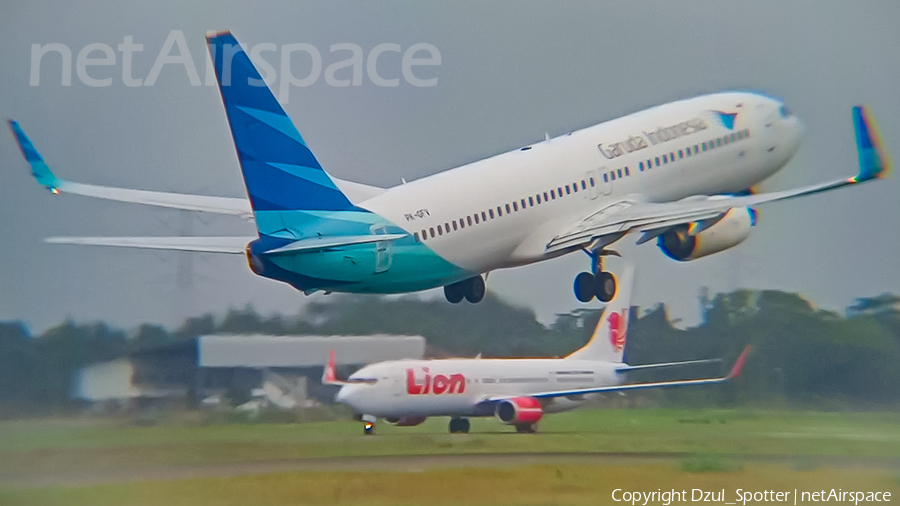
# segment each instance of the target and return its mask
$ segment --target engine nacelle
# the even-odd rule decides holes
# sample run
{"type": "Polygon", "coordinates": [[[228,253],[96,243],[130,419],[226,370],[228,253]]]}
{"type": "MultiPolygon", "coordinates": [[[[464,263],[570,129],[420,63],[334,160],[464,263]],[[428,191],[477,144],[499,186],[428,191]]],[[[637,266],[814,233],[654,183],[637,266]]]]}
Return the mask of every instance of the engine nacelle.
{"type": "Polygon", "coordinates": [[[499,420],[506,424],[530,424],[538,422],[542,418],[543,412],[541,404],[536,398],[530,397],[518,397],[501,401],[497,406],[496,411],[496,415],[499,420]]]}
{"type": "Polygon", "coordinates": [[[658,237],[657,246],[669,257],[678,261],[686,261],[693,260],[728,249],[742,242],[749,236],[751,227],[755,225],[756,219],[756,211],[747,207],[731,209],[719,220],[692,237],[689,233],[689,225],[683,225],[674,227],[658,237]]]}
{"type": "Polygon", "coordinates": [[[414,426],[418,425],[422,423],[426,420],[426,416],[419,417],[401,416],[403,417],[393,418],[393,417],[384,419],[388,422],[394,425],[402,427],[414,426]]]}

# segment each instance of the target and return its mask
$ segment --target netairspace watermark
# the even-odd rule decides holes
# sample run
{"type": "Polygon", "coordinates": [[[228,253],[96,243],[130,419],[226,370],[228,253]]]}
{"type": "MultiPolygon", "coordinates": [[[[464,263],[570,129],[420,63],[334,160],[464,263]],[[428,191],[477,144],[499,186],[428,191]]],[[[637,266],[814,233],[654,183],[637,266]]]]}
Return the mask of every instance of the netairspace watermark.
{"type": "MultiPolygon", "coordinates": [[[[363,72],[374,85],[382,87],[398,87],[401,81],[399,77],[388,78],[384,75],[397,75],[397,71],[382,74],[378,68],[379,57],[390,52],[402,54],[399,71],[406,83],[416,87],[431,87],[437,85],[438,77],[419,77],[428,72],[420,69],[417,77],[413,67],[441,65],[441,54],[437,47],[428,43],[416,43],[403,50],[398,43],[384,43],[374,46],[365,58],[363,49],[358,44],[340,43],[330,46],[330,55],[350,56],[329,64],[324,71],[325,83],[333,87],[363,86],[363,72]]],[[[252,86],[271,86],[276,83],[280,102],[287,105],[291,86],[306,87],[313,85],[321,77],[323,65],[322,53],[310,43],[294,43],[279,46],[273,43],[259,43],[249,48],[248,55],[261,74],[262,80],[249,78],[247,83],[252,86]],[[292,71],[292,57],[298,53],[305,53],[311,62],[307,75],[296,76],[292,71]],[[264,57],[266,53],[281,53],[278,59],[280,72],[264,57]]],[[[153,86],[165,66],[183,67],[191,86],[201,86],[201,80],[182,30],[171,30],[145,78],[133,77],[134,54],[144,51],[144,45],[134,43],[133,36],[125,36],[116,49],[121,53],[121,82],[128,87],[153,86]]],[[[103,70],[95,69],[88,73],[89,67],[118,66],[117,54],[111,46],[103,43],[92,43],[85,46],[78,52],[75,64],[76,74],[81,83],[91,87],[109,87],[115,82],[109,71],[99,78],[103,70]]],[[[58,53],[61,58],[61,86],[72,86],[72,49],[61,43],[31,45],[30,86],[40,86],[42,58],[49,53],[58,53]]],[[[243,48],[224,45],[223,50],[223,86],[230,85],[230,59],[243,48]]],[[[215,72],[209,57],[207,58],[203,86],[216,86],[215,72]]]]}
{"type": "Polygon", "coordinates": [[[677,503],[701,503],[706,504],[747,505],[759,503],[811,504],[816,503],[861,504],[891,502],[891,492],[879,491],[850,491],[839,489],[804,491],[795,490],[779,491],[773,490],[753,491],[737,489],[727,496],[725,489],[711,491],[694,488],[689,491],[685,490],[629,491],[614,489],[611,497],[614,502],[645,506],[656,505],[668,506],[677,503]]]}

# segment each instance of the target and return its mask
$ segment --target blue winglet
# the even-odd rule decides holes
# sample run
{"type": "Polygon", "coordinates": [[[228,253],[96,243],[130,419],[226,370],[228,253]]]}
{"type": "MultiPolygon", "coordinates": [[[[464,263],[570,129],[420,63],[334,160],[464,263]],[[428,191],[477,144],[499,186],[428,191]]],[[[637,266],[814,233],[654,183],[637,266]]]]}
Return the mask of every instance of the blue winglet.
{"type": "Polygon", "coordinates": [[[32,143],[25,134],[16,121],[8,120],[9,125],[17,141],[19,147],[25,159],[31,166],[33,176],[37,179],[38,183],[44,186],[53,192],[58,194],[58,188],[61,182],[52,172],[46,164],[32,143]]]}
{"type": "Polygon", "coordinates": [[[858,175],[852,178],[853,182],[862,182],[887,176],[890,170],[890,160],[885,154],[878,129],[873,119],[864,106],[856,106],[852,109],[860,170],[858,175]]]}

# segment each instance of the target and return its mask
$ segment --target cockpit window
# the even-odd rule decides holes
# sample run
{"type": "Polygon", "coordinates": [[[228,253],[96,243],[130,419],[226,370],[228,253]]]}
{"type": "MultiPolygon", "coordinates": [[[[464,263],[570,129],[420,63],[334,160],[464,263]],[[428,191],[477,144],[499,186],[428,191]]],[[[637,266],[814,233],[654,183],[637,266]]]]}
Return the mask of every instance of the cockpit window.
{"type": "Polygon", "coordinates": [[[787,118],[791,116],[791,113],[789,109],[784,105],[782,105],[779,110],[779,112],[782,118],[787,118]]]}

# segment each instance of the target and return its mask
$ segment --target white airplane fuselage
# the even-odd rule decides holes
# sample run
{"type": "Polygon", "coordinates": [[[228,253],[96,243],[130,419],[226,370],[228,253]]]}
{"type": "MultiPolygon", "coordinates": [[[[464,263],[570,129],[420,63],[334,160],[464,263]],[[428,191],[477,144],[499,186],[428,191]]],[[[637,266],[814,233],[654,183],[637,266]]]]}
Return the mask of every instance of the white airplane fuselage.
{"type": "MultiPolygon", "coordinates": [[[[393,248],[389,262],[393,264],[377,281],[380,292],[407,291],[445,285],[468,275],[532,263],[568,252],[547,253],[547,244],[562,231],[609,204],[627,198],[643,202],[669,202],[691,196],[735,193],[749,189],[781,169],[796,152],[804,133],[803,124],[795,117],[784,113],[782,102],[756,93],[732,92],[707,95],[662,105],[394,187],[358,205],[415,236],[418,244],[463,272],[447,271],[447,279],[435,279],[431,273],[441,271],[440,265],[430,269],[421,248],[393,248]],[[740,138],[707,150],[703,145],[734,134],[740,138]],[[420,268],[404,271],[405,260],[419,263],[420,268]],[[392,269],[396,275],[396,291],[391,288],[392,269]]],[[[319,257],[304,265],[311,268],[317,260],[325,270],[330,265],[319,257]]]]}
{"type": "MultiPolygon", "coordinates": [[[[387,418],[443,416],[490,416],[492,412],[476,413],[476,407],[481,400],[490,397],[509,397],[534,395],[543,392],[617,385],[621,380],[615,370],[620,364],[593,360],[549,359],[473,359],[407,360],[383,362],[364,367],[349,377],[355,382],[341,387],[335,401],[348,405],[357,413],[387,418]]],[[[543,408],[544,413],[559,412],[581,406],[584,396],[574,398],[560,397],[549,400],[543,408]]]]}

